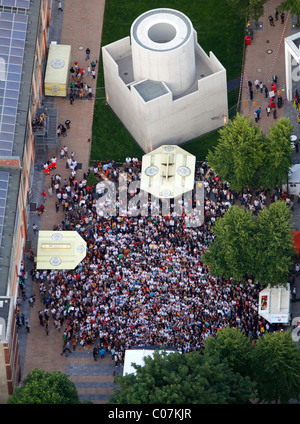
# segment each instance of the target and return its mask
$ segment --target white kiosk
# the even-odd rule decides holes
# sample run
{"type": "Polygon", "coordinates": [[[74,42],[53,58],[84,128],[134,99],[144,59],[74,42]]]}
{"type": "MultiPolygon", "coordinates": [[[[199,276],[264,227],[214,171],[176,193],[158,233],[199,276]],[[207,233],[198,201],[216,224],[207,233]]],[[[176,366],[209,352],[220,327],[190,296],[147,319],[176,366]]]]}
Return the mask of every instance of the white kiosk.
{"type": "Polygon", "coordinates": [[[288,283],[287,286],[270,287],[269,285],[259,293],[259,315],[265,319],[270,323],[287,324],[289,323],[290,315],[290,286],[288,283]]]}

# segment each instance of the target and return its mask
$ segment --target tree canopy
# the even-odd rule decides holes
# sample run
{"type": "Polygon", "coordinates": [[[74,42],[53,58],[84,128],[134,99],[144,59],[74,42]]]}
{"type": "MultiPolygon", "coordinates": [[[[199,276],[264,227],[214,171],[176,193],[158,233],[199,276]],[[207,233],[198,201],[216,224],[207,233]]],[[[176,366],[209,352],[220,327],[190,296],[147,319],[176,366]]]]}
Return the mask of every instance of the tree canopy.
{"type": "Polygon", "coordinates": [[[27,375],[20,387],[16,388],[14,394],[9,397],[8,404],[76,404],[80,403],[75,384],[68,379],[67,375],[60,372],[50,372],[39,369],[36,369],[27,375]]]}
{"type": "Polygon", "coordinates": [[[291,13],[292,14],[297,16],[297,24],[299,27],[300,23],[300,0],[286,0],[284,1],[276,8],[280,11],[287,11],[291,13]]]}
{"type": "Polygon", "coordinates": [[[277,332],[273,333],[265,333],[264,337],[257,340],[252,359],[253,364],[252,368],[254,372],[253,377],[257,383],[257,392],[259,401],[287,403],[291,399],[299,399],[300,389],[300,352],[295,342],[292,338],[290,332],[277,332]]]}
{"type": "Polygon", "coordinates": [[[292,163],[292,149],[290,139],[293,129],[289,119],[282,118],[271,127],[268,135],[263,135],[259,127],[247,116],[238,115],[228,124],[219,130],[219,141],[214,150],[210,150],[207,156],[207,161],[209,165],[220,178],[224,182],[228,182],[231,189],[241,193],[242,188],[259,189],[273,189],[287,182],[287,178],[290,167],[292,163]]]}
{"type": "Polygon", "coordinates": [[[265,4],[267,0],[227,0],[229,7],[237,13],[239,17],[243,19],[244,18],[250,20],[254,19],[253,20],[257,21],[259,17],[263,15],[264,13],[264,4],[265,4]]]}
{"type": "Polygon", "coordinates": [[[137,373],[116,377],[120,386],[110,398],[110,403],[119,404],[243,404],[251,402],[278,402],[285,403],[292,399],[299,399],[300,389],[300,352],[289,331],[265,333],[253,343],[240,329],[227,326],[218,331],[215,337],[210,336],[206,339],[204,349],[184,354],[177,352],[169,353],[156,351],[152,357],[145,357],[145,366],[133,365],[137,373]]]}
{"type": "Polygon", "coordinates": [[[237,206],[233,206],[225,212],[224,216],[216,220],[214,227],[214,239],[200,259],[210,267],[210,274],[220,278],[231,278],[236,282],[240,282],[252,277],[262,285],[276,286],[287,283],[295,252],[293,241],[291,222],[291,212],[285,201],[279,201],[258,212],[258,217],[254,216],[251,211],[237,206]]]}
{"type": "Polygon", "coordinates": [[[153,358],[149,356],[145,358],[145,366],[133,365],[137,373],[124,376],[118,376],[117,381],[121,388],[110,398],[110,403],[123,404],[238,404],[246,403],[253,392],[250,379],[234,372],[228,365],[208,356],[204,356],[200,351],[191,352],[187,354],[159,352],[155,350],[153,358]]]}

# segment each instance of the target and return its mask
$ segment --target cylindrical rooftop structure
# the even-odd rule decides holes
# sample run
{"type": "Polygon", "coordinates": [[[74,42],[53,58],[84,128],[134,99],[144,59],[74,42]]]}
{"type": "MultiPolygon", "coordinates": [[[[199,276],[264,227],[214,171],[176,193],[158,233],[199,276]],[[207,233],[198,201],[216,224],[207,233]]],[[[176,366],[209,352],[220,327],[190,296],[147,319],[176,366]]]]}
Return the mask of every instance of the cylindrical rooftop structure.
{"type": "Polygon", "coordinates": [[[145,79],[165,82],[174,95],[177,96],[182,94],[191,87],[194,82],[196,75],[194,36],[194,30],[191,21],[181,12],[171,9],[153,9],[139,16],[134,22],[131,27],[132,58],[133,64],[134,79],[138,81],[145,79]]]}

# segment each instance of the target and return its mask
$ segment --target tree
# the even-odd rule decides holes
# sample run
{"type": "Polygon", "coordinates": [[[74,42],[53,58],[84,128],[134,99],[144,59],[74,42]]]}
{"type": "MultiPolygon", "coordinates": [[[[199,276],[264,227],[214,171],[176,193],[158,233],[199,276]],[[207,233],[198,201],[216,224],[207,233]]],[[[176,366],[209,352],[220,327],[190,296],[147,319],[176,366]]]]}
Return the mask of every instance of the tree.
{"type": "Polygon", "coordinates": [[[249,274],[252,275],[255,270],[256,252],[254,240],[256,236],[257,227],[255,219],[251,211],[237,206],[232,206],[222,217],[217,219],[213,228],[214,238],[213,242],[209,245],[208,249],[202,256],[201,260],[210,267],[210,273],[216,277],[229,279],[232,278],[236,281],[243,281],[249,274]]]}
{"type": "Polygon", "coordinates": [[[208,163],[219,176],[222,181],[230,183],[231,189],[240,192],[243,188],[247,187],[251,189],[273,189],[286,183],[289,170],[292,163],[292,151],[290,138],[293,128],[289,119],[282,118],[271,127],[268,135],[263,135],[259,127],[247,116],[242,116],[238,114],[231,123],[223,127],[219,132],[220,137],[219,142],[213,151],[209,151],[207,158],[208,163]]]}
{"type": "Polygon", "coordinates": [[[300,26],[300,0],[285,0],[277,7],[278,11],[287,11],[291,13],[292,14],[297,16],[297,26],[300,26]]]}
{"type": "Polygon", "coordinates": [[[233,371],[243,376],[250,376],[251,374],[250,368],[251,364],[252,347],[250,338],[245,336],[245,334],[241,332],[239,328],[232,328],[228,326],[218,331],[215,337],[208,337],[205,342],[205,356],[208,356],[216,358],[221,362],[226,362],[233,371]]]}
{"type": "Polygon", "coordinates": [[[258,18],[264,14],[264,4],[265,4],[267,0],[227,0],[227,2],[231,9],[235,11],[237,13],[240,18],[249,20],[253,19],[257,22],[258,18]]]}
{"type": "Polygon", "coordinates": [[[274,333],[265,333],[264,337],[258,339],[254,348],[252,360],[253,362],[254,377],[257,383],[257,393],[259,401],[287,403],[291,399],[298,399],[300,394],[300,352],[295,342],[292,338],[290,332],[276,332],[274,333]]]}
{"type": "Polygon", "coordinates": [[[276,286],[282,284],[286,284],[288,280],[290,271],[294,262],[295,248],[293,242],[290,207],[284,201],[278,201],[259,212],[257,223],[257,236],[255,241],[257,253],[256,258],[256,269],[255,276],[261,283],[270,283],[271,286],[276,286]]]}
{"type": "Polygon", "coordinates": [[[168,354],[156,351],[153,357],[145,357],[145,366],[133,365],[137,373],[124,376],[118,376],[116,380],[121,388],[110,399],[110,403],[121,404],[235,404],[248,402],[252,394],[250,379],[233,372],[226,363],[222,363],[210,357],[206,358],[200,351],[183,354],[176,352],[168,354]]]}
{"type": "Polygon", "coordinates": [[[281,187],[282,185],[287,183],[288,175],[292,162],[292,157],[293,149],[292,149],[290,137],[293,131],[293,127],[289,119],[281,118],[275,125],[271,127],[268,135],[266,135],[267,139],[265,157],[265,164],[263,171],[262,183],[264,187],[270,188],[281,187]]]}
{"type": "Polygon", "coordinates": [[[60,372],[48,372],[40,369],[36,369],[27,375],[23,382],[21,387],[16,388],[14,394],[9,397],[8,404],[78,404],[80,403],[77,391],[74,383],[70,381],[66,375],[60,372]]]}
{"type": "Polygon", "coordinates": [[[285,201],[279,201],[270,205],[270,207],[259,212],[257,218],[248,210],[235,206],[226,211],[223,217],[217,219],[214,226],[214,239],[201,259],[205,264],[209,265],[211,274],[217,277],[232,278],[237,282],[246,280],[250,275],[262,285],[278,286],[286,284],[293,261],[293,256],[295,252],[292,239],[291,213],[285,201]]]}
{"type": "Polygon", "coordinates": [[[214,150],[208,152],[207,161],[209,165],[220,178],[223,181],[230,183],[231,189],[239,192],[245,187],[256,188],[260,186],[261,178],[261,169],[264,163],[265,156],[264,152],[265,142],[265,138],[261,133],[260,128],[253,123],[248,116],[237,115],[229,124],[225,125],[219,132],[220,138],[218,143],[214,150]]]}

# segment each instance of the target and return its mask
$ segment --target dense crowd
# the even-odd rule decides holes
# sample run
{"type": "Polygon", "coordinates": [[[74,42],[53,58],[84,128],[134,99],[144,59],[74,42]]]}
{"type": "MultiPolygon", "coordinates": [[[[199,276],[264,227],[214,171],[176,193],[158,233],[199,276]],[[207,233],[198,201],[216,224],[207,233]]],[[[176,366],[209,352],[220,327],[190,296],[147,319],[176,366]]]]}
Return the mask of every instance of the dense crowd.
{"type": "MultiPolygon", "coordinates": [[[[127,176],[127,185],[140,178],[141,165],[136,158],[127,158],[122,169],[112,162],[96,165],[88,171],[97,175],[99,182],[94,191],[87,185],[88,173],[78,182],[76,176],[76,161],[72,157],[70,179],[62,181],[59,175],[52,178],[53,189],[58,197],[56,202],[65,209],[65,218],[54,230],[75,230],[87,241],[87,255],[77,268],[71,271],[36,271],[34,276],[39,285],[41,298],[45,304],[45,310],[39,312],[41,325],[46,325],[51,315],[57,331],[62,331],[65,343],[72,343],[74,350],[76,345],[89,346],[100,341],[100,346],[112,353],[116,352],[122,357],[126,348],[141,345],[160,345],[177,348],[181,353],[201,349],[206,338],[214,335],[225,326],[238,327],[254,340],[270,329],[269,324],[257,315],[258,295],[261,288],[257,282],[249,280],[247,286],[241,284],[233,285],[230,280],[223,280],[210,275],[208,267],[201,262],[201,256],[213,239],[212,227],[216,219],[224,214],[233,202],[240,201],[249,204],[246,194],[239,196],[231,192],[226,184],[220,183],[217,176],[203,163],[197,165],[196,180],[201,180],[205,186],[204,223],[199,227],[187,226],[184,215],[176,215],[173,203],[168,215],[150,214],[146,216],[100,216],[97,212],[97,203],[105,191],[100,189],[104,182],[117,186],[120,170],[127,176]]],[[[262,194],[258,194],[259,208],[263,205],[262,194]]]]}

